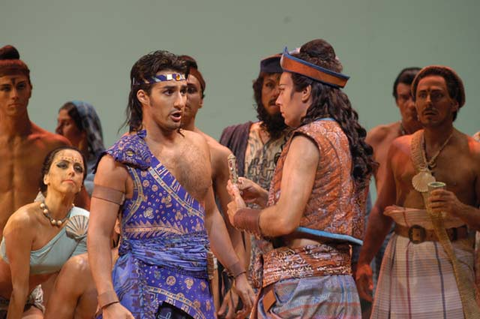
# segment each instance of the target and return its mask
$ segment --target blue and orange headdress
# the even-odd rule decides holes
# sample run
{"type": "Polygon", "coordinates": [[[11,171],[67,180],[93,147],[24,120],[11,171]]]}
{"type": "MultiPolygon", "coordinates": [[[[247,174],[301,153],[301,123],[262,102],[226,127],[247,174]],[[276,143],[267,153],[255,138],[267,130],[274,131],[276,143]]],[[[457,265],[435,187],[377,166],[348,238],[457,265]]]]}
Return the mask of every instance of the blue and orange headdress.
{"type": "Polygon", "coordinates": [[[307,77],[311,79],[336,88],[344,88],[349,78],[349,76],[339,73],[333,71],[308,62],[293,56],[289,53],[286,46],[280,62],[282,68],[284,72],[289,72],[299,74],[307,77]]]}

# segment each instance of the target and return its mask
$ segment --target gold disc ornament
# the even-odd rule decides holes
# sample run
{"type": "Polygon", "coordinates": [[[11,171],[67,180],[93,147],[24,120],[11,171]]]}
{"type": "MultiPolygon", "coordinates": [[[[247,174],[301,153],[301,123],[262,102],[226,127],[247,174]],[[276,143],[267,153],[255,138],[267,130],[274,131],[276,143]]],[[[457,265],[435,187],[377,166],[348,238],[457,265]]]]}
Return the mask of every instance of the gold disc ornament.
{"type": "Polygon", "coordinates": [[[431,174],[430,170],[429,170],[425,168],[419,171],[412,179],[412,185],[416,191],[423,193],[428,192],[428,184],[436,181],[435,177],[431,174]]]}

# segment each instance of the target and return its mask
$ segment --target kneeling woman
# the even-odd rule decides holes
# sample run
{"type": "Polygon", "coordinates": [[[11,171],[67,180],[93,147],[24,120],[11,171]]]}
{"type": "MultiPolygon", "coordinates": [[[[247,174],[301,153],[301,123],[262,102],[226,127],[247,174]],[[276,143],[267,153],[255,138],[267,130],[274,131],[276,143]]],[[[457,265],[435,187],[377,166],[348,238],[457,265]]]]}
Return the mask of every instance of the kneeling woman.
{"type": "Polygon", "coordinates": [[[26,315],[32,315],[36,318],[42,318],[42,289],[38,286],[61,269],[62,265],[72,256],[86,252],[86,236],[89,212],[73,206],[75,195],[81,191],[86,174],[86,163],[82,154],[76,149],[69,147],[62,147],[53,151],[45,158],[42,170],[42,179],[40,183],[40,188],[46,199],[42,202],[35,202],[24,206],[17,210],[9,219],[4,229],[4,237],[1,243],[0,250],[0,318],[4,316],[8,309],[8,318],[20,318],[26,315]]]}

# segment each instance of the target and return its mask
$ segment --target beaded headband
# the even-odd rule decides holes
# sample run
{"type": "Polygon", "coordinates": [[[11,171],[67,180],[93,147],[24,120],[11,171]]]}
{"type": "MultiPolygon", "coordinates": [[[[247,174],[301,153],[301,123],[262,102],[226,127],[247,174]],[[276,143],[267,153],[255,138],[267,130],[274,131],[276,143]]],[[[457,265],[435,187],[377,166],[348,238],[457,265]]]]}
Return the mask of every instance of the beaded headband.
{"type": "Polygon", "coordinates": [[[333,87],[340,88],[344,88],[349,78],[349,76],[339,73],[333,71],[316,65],[295,57],[289,54],[286,46],[280,62],[283,70],[287,72],[296,73],[307,77],[311,79],[333,87]]]}
{"type": "Polygon", "coordinates": [[[150,84],[154,84],[159,82],[172,81],[181,81],[186,80],[185,74],[175,73],[168,74],[156,75],[146,79],[142,82],[135,79],[133,79],[133,85],[138,85],[143,83],[150,84]]]}

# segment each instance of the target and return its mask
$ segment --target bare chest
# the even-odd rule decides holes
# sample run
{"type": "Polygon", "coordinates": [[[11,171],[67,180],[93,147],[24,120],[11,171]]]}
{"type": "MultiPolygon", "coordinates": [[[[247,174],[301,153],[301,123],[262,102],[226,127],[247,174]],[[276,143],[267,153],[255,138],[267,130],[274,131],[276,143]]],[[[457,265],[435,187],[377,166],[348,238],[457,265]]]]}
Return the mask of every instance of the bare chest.
{"type": "MultiPolygon", "coordinates": [[[[454,192],[459,199],[464,203],[470,205],[475,205],[476,200],[475,189],[475,182],[478,177],[476,171],[475,166],[480,164],[480,163],[473,163],[473,160],[465,153],[460,150],[452,149],[448,149],[437,158],[434,166],[430,171],[437,181],[444,182],[447,186],[447,190],[454,192]]],[[[397,199],[406,203],[419,202],[423,205],[423,199],[420,193],[414,190],[412,183],[412,179],[417,173],[413,163],[409,157],[405,156],[404,158],[397,159],[392,167],[394,173],[397,191],[397,199]]],[[[404,204],[401,202],[398,204],[404,204]]]]}
{"type": "Polygon", "coordinates": [[[160,161],[177,180],[187,192],[197,200],[201,202],[204,200],[208,190],[212,183],[211,176],[211,170],[208,159],[208,155],[203,152],[194,145],[184,145],[173,151],[160,153],[158,157],[160,161]]]}
{"type": "Polygon", "coordinates": [[[49,149],[42,144],[37,142],[27,141],[18,141],[8,142],[4,140],[0,140],[0,157],[1,161],[0,170],[0,222],[7,218],[18,208],[34,200],[38,192],[42,163],[49,149]]]}

